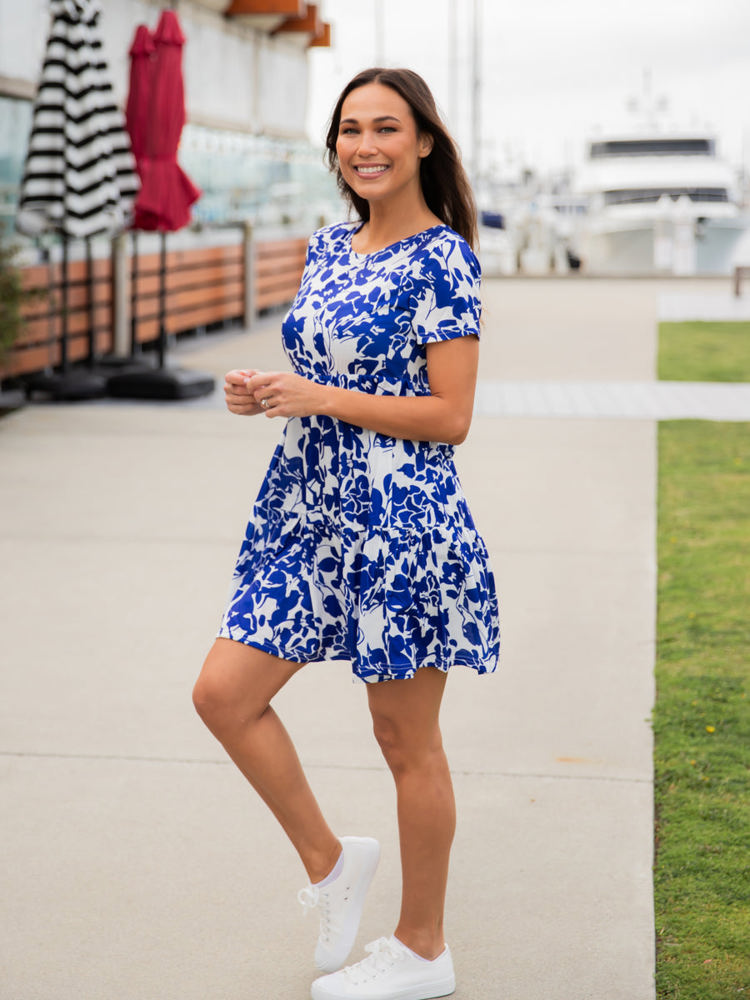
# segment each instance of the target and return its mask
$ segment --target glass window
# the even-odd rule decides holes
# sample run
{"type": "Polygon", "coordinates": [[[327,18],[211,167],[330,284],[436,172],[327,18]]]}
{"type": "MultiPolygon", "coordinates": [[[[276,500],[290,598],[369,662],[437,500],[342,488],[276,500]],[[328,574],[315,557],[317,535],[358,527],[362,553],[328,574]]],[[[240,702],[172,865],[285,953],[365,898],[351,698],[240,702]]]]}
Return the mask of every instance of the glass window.
{"type": "Polygon", "coordinates": [[[205,223],[224,223],[248,220],[257,225],[277,226],[291,224],[307,229],[317,228],[321,219],[333,221],[343,217],[343,209],[339,200],[334,179],[324,165],[322,151],[302,141],[242,133],[188,124],[183,131],[179,156],[180,164],[204,193],[193,207],[194,218],[205,223]]]}
{"type": "Polygon", "coordinates": [[[18,192],[23,172],[32,116],[32,103],[27,100],[0,96],[0,221],[6,223],[6,228],[11,227],[16,211],[18,192]]]}
{"type": "Polygon", "coordinates": [[[688,188],[611,190],[605,192],[605,204],[609,205],[647,203],[657,202],[664,194],[674,200],[686,194],[692,202],[729,202],[728,189],[720,188],[688,188]]]}
{"type": "Polygon", "coordinates": [[[682,155],[714,155],[714,141],[707,138],[653,138],[640,140],[614,140],[591,143],[590,154],[592,159],[623,156],[682,155]]]}

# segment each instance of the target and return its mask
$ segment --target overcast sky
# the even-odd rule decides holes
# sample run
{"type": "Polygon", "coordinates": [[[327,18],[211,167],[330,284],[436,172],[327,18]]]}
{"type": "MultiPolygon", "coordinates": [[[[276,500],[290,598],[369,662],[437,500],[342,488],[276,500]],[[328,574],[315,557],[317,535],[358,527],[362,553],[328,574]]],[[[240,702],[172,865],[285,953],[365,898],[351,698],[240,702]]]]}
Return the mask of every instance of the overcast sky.
{"type": "MultiPolygon", "coordinates": [[[[482,97],[482,162],[502,164],[520,160],[543,169],[573,165],[581,159],[587,134],[619,128],[627,119],[626,100],[643,93],[644,74],[650,73],[653,95],[668,98],[672,119],[680,124],[711,128],[718,137],[720,152],[735,164],[750,163],[750,0],[626,0],[617,8],[606,0],[480,0],[482,97]]],[[[330,109],[341,87],[359,70],[382,58],[386,65],[405,65],[421,73],[428,81],[468,160],[471,154],[471,69],[473,0],[320,0],[324,18],[333,25],[333,48],[313,50],[309,128],[312,138],[322,136],[330,109]],[[455,10],[458,31],[451,30],[455,10]]]]}

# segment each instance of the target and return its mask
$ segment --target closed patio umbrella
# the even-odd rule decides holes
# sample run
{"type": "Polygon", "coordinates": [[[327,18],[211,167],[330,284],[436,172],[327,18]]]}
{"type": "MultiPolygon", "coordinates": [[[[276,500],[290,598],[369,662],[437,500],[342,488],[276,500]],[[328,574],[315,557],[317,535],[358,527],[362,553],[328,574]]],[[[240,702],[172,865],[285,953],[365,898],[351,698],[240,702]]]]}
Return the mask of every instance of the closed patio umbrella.
{"type": "Polygon", "coordinates": [[[182,71],[182,51],[185,40],[176,13],[172,10],[164,10],[161,15],[153,39],[155,49],[151,85],[150,111],[143,164],[142,186],[136,202],[137,224],[141,228],[175,231],[190,223],[190,207],[202,194],[177,163],[177,153],[185,118],[184,85],[182,71]]]}
{"type": "Polygon", "coordinates": [[[155,50],[152,33],[146,25],[141,24],[137,27],[133,41],[129,51],[130,59],[129,88],[125,113],[125,120],[131,143],[131,147],[139,174],[141,173],[143,162],[147,154],[148,132],[152,90],[151,85],[153,55],[155,50]]]}
{"type": "MultiPolygon", "coordinates": [[[[130,59],[129,88],[125,116],[126,123],[139,176],[143,177],[144,166],[147,155],[149,122],[151,109],[153,58],[155,49],[152,32],[145,24],[137,27],[129,52],[130,59]]],[[[137,229],[142,228],[153,228],[150,217],[136,210],[132,231],[131,304],[131,328],[130,349],[131,357],[135,355],[138,348],[137,337],[138,263],[138,250],[137,229]]]]}
{"type": "MultiPolygon", "coordinates": [[[[17,230],[27,235],[60,234],[63,251],[62,286],[61,375],[38,378],[32,387],[47,391],[57,398],[79,398],[100,393],[102,378],[91,373],[72,373],[68,366],[68,240],[89,237],[99,234],[113,234],[129,225],[139,184],[133,157],[122,115],[116,105],[99,32],[100,0],[49,0],[52,19],[37,96],[34,103],[32,126],[16,221],[17,230]]],[[[94,360],[93,323],[89,335],[89,360],[94,360]]]]}
{"type": "Polygon", "coordinates": [[[175,399],[207,394],[214,389],[214,379],[210,376],[183,370],[165,368],[167,340],[166,325],[166,233],[182,228],[190,222],[190,207],[202,194],[176,162],[179,142],[186,119],[182,70],[182,54],[185,38],[175,11],[163,10],[152,38],[153,56],[146,60],[150,48],[147,27],[138,27],[131,51],[131,88],[135,73],[137,92],[133,94],[132,117],[128,119],[136,150],[141,187],[135,206],[134,228],[161,232],[159,317],[158,370],[124,373],[109,380],[108,391],[118,397],[175,399]],[[142,57],[145,61],[139,69],[137,63],[142,57]]]}

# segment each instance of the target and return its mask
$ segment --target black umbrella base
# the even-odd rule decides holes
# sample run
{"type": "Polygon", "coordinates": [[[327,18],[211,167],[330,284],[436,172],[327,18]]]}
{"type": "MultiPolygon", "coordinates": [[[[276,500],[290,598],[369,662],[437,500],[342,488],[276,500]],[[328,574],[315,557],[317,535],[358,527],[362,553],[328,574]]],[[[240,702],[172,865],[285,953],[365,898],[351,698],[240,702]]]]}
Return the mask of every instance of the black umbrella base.
{"type": "Polygon", "coordinates": [[[80,401],[104,397],[107,392],[107,379],[101,375],[85,369],[56,373],[40,373],[24,380],[24,391],[29,401],[39,394],[56,401],[80,401]]]}
{"type": "Polygon", "coordinates": [[[195,398],[211,394],[215,387],[215,379],[208,374],[182,369],[161,368],[148,370],[126,371],[110,376],[107,381],[108,395],[119,398],[169,400],[179,400],[195,398]]]}
{"type": "Polygon", "coordinates": [[[153,361],[141,355],[135,356],[107,356],[98,358],[93,367],[96,372],[108,379],[117,374],[135,371],[153,370],[156,366],[153,361]]]}

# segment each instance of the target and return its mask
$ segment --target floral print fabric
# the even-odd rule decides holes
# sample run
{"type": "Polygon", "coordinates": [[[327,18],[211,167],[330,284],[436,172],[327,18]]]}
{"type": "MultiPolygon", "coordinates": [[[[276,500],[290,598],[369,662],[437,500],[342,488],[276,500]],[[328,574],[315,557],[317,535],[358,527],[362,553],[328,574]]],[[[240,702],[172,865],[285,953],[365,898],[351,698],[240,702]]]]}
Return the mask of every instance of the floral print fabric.
{"type": "MultiPolygon", "coordinates": [[[[485,546],[474,525],[453,462],[453,447],[443,443],[394,439],[323,415],[288,419],[254,507],[234,572],[233,591],[218,634],[295,662],[340,658],[351,659],[355,674],[367,682],[411,677],[419,667],[432,666],[444,671],[459,663],[483,673],[495,669],[499,644],[496,593],[485,546]]],[[[294,371],[315,381],[370,393],[409,396],[429,394],[425,344],[479,333],[479,265],[467,242],[446,226],[437,226],[369,255],[352,251],[353,224],[340,224],[320,230],[311,239],[299,292],[281,327],[284,347],[294,371]]]]}

